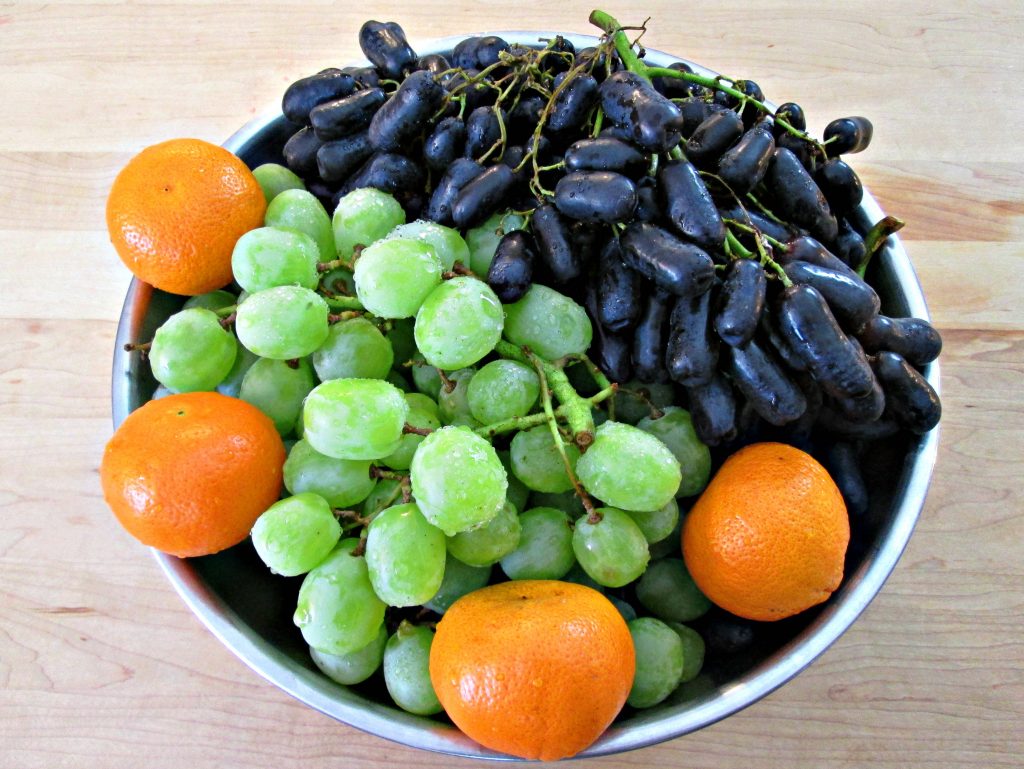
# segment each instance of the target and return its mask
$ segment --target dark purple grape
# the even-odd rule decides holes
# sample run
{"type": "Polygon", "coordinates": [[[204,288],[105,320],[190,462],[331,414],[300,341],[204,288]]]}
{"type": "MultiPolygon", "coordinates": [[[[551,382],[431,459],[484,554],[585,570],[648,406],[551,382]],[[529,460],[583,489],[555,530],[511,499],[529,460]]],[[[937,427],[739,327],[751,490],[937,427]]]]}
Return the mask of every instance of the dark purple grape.
{"type": "Polygon", "coordinates": [[[415,70],[426,70],[436,77],[451,69],[451,65],[447,58],[440,54],[429,54],[419,58],[416,63],[415,70]]]}
{"type": "Polygon", "coordinates": [[[340,71],[352,77],[357,85],[362,88],[372,88],[379,87],[380,83],[380,77],[376,69],[372,66],[367,66],[363,67],[345,67],[340,71]]]}
{"type": "Polygon", "coordinates": [[[524,230],[513,230],[506,233],[500,240],[487,274],[487,283],[503,303],[514,303],[523,297],[531,285],[534,261],[536,257],[535,246],[532,236],[524,230]]]}
{"type": "Polygon", "coordinates": [[[733,440],[737,436],[736,415],[736,402],[731,383],[717,370],[706,384],[684,388],[687,395],[689,408],[695,431],[699,439],[708,446],[716,446],[733,440]]]}
{"type": "Polygon", "coordinates": [[[546,100],[538,94],[529,94],[522,97],[509,114],[508,133],[510,140],[516,142],[522,141],[532,135],[546,104],[546,100]]]}
{"type": "Polygon", "coordinates": [[[510,47],[509,43],[500,37],[491,35],[478,38],[475,48],[476,62],[477,68],[484,69],[499,62],[501,53],[510,51],[510,47]]]}
{"type": "Polygon", "coordinates": [[[719,159],[744,133],[744,125],[740,115],[730,110],[724,110],[710,115],[696,128],[685,144],[685,156],[695,165],[701,168],[712,169],[716,167],[719,159]]]}
{"type": "Polygon", "coordinates": [[[807,407],[806,399],[801,389],[785,372],[778,362],[755,338],[742,348],[725,347],[721,349],[721,356],[724,361],[724,369],[740,392],[759,416],[771,424],[780,426],[796,420],[803,414],[807,407]]]}
{"type": "Polygon", "coordinates": [[[637,184],[637,205],[634,215],[634,220],[641,222],[654,222],[662,218],[662,211],[658,199],[656,178],[645,176],[637,184]]]}
{"type": "Polygon", "coordinates": [[[597,138],[580,140],[571,145],[566,151],[564,157],[566,171],[610,171],[622,174],[633,179],[637,179],[644,175],[649,165],[647,157],[633,146],[622,140],[608,136],[602,136],[597,138]]]}
{"type": "Polygon", "coordinates": [[[355,174],[349,178],[341,189],[341,195],[356,189],[367,187],[375,188],[391,194],[422,192],[425,180],[423,171],[418,164],[406,157],[398,154],[377,152],[371,156],[355,174]]]}
{"type": "Polygon", "coordinates": [[[863,187],[858,177],[851,167],[840,158],[832,158],[823,164],[815,171],[814,178],[829,204],[830,210],[837,216],[845,216],[859,206],[863,197],[863,187]]]}
{"type": "Polygon", "coordinates": [[[444,97],[444,89],[434,81],[433,77],[428,71],[417,71],[408,76],[387,102],[376,111],[369,127],[369,134],[372,145],[379,151],[392,152],[406,150],[409,142],[427,128],[429,120],[441,105],[444,97]]]}
{"type": "Polygon", "coordinates": [[[784,265],[796,261],[808,262],[846,275],[851,278],[860,278],[853,269],[823,246],[819,241],[807,235],[800,235],[788,241],[785,248],[777,252],[775,257],[778,262],[784,265]]]}
{"type": "MultiPolygon", "coordinates": [[[[651,79],[653,85],[658,92],[671,99],[689,97],[691,93],[690,86],[692,85],[684,79],[672,77],[656,77],[651,79]]],[[[674,62],[667,67],[678,72],[692,73],[692,69],[683,62],[674,62]]]]}
{"type": "Polygon", "coordinates": [[[466,138],[466,127],[463,121],[456,117],[447,117],[440,121],[425,141],[423,152],[425,162],[432,171],[439,173],[444,172],[452,162],[463,154],[466,138]]]}
{"type": "Polygon", "coordinates": [[[677,298],[669,320],[669,332],[665,362],[670,378],[684,386],[691,387],[709,383],[717,367],[719,346],[718,338],[713,334],[711,309],[712,291],[708,290],[698,296],[677,298]]]}
{"type": "Polygon", "coordinates": [[[636,188],[632,181],[620,174],[604,171],[571,172],[562,177],[556,185],[554,200],[556,206],[563,215],[575,220],[596,223],[613,223],[630,221],[637,204],[636,188]]]}
{"type": "Polygon", "coordinates": [[[411,70],[415,64],[417,56],[408,43],[402,28],[395,22],[379,22],[371,20],[364,23],[360,29],[358,37],[361,50],[366,57],[380,72],[384,77],[397,80],[401,79],[407,70],[411,70]]]}
{"type": "Polygon", "coordinates": [[[836,410],[851,422],[864,424],[875,421],[881,417],[884,412],[886,403],[884,391],[876,377],[873,383],[871,391],[865,395],[854,397],[844,397],[832,398],[832,404],[836,410]]]}
{"type": "Polygon", "coordinates": [[[628,226],[620,238],[626,263],[658,286],[678,296],[694,296],[705,292],[710,288],[714,279],[714,264],[710,256],[698,246],[681,240],[665,230],[653,224],[635,222],[628,226]]]}
{"type": "Polygon", "coordinates": [[[893,318],[882,315],[876,315],[867,322],[857,335],[866,352],[871,353],[890,351],[898,354],[916,367],[921,367],[938,358],[942,348],[942,341],[939,332],[926,320],[911,317],[893,318]]]}
{"type": "MultiPolygon", "coordinates": [[[[739,80],[734,82],[733,87],[742,92],[748,97],[759,102],[764,102],[765,97],[763,91],[757,83],[749,79],[739,80]]],[[[752,126],[759,117],[763,114],[759,108],[748,102],[745,105],[742,111],[742,118],[744,123],[748,128],[752,126]]]]}
{"type": "Polygon", "coordinates": [[[578,252],[574,249],[568,224],[555,206],[551,204],[543,204],[536,209],[531,220],[531,227],[537,243],[538,255],[545,268],[550,274],[557,285],[577,280],[582,273],[582,264],[578,252]]]}
{"type": "Polygon", "coordinates": [[[634,142],[646,151],[665,152],[679,144],[682,116],[675,104],[656,91],[649,81],[631,72],[621,71],[610,76],[600,86],[601,105],[607,118],[628,129],[634,142]]]}
{"type": "Polygon", "coordinates": [[[307,126],[310,122],[309,114],[312,109],[322,103],[342,98],[351,94],[355,87],[355,81],[351,75],[338,69],[329,69],[294,82],[286,90],[282,100],[282,110],[286,118],[293,123],[307,126]]]}
{"type": "Polygon", "coordinates": [[[317,151],[316,160],[320,176],[325,182],[340,182],[346,179],[367,160],[373,153],[373,149],[369,141],[368,132],[364,130],[360,133],[324,143],[317,151]]]}
{"type": "Polygon", "coordinates": [[[666,339],[666,323],[673,296],[660,288],[649,293],[642,313],[635,328],[633,342],[633,362],[636,376],[641,382],[658,383],[667,382],[669,378],[664,363],[664,354],[666,339]]]}
{"type": "Polygon", "coordinates": [[[598,259],[596,276],[592,279],[596,284],[596,310],[599,322],[608,330],[614,332],[624,331],[634,326],[641,308],[640,293],[642,286],[642,280],[638,274],[627,266],[623,260],[620,246],[617,239],[609,238],[598,259]]]}
{"type": "Polygon", "coordinates": [[[858,116],[839,118],[831,122],[826,127],[824,133],[824,142],[827,155],[831,158],[844,154],[861,152],[869,146],[873,133],[873,125],[866,117],[858,116]]]}
{"type": "Polygon", "coordinates": [[[511,194],[517,178],[508,166],[501,163],[488,168],[463,187],[456,198],[451,211],[454,224],[462,230],[476,225],[498,210],[511,194]]]}
{"type": "Polygon", "coordinates": [[[725,227],[718,210],[696,167],[686,160],[674,160],[661,166],[658,172],[658,188],[661,205],[666,217],[676,231],[685,238],[709,250],[720,248],[725,237],[725,227]]]}
{"type": "MultiPolygon", "coordinates": [[[[479,107],[471,112],[465,123],[465,156],[478,160],[501,140],[501,125],[494,107],[479,107]]],[[[503,110],[500,120],[505,121],[505,115],[503,110]]]]}
{"type": "Polygon", "coordinates": [[[680,102],[676,102],[677,108],[680,110],[683,122],[680,131],[683,139],[689,139],[698,126],[711,114],[708,103],[698,97],[691,97],[680,102]]]}
{"type": "Polygon", "coordinates": [[[775,142],[769,128],[760,123],[744,133],[739,142],[720,157],[718,164],[718,175],[736,195],[744,195],[755,187],[763,179],[775,148],[775,142]]]}
{"type": "MultiPolygon", "coordinates": [[[[785,225],[770,219],[754,207],[742,208],[735,204],[727,207],[720,207],[719,211],[724,219],[732,219],[756,228],[759,232],[778,241],[785,243],[794,237],[794,232],[785,225]]],[[[753,242],[745,233],[739,232],[738,236],[741,241],[749,242],[752,246],[753,242]]]]}
{"type": "Polygon", "coordinates": [[[452,218],[452,209],[461,190],[470,182],[478,176],[483,173],[484,169],[474,161],[463,158],[457,158],[448,166],[447,170],[433,191],[425,213],[427,219],[446,226],[451,226],[454,222],[452,218]]]}
{"type": "MultiPolygon", "coordinates": [[[[599,86],[595,78],[583,72],[572,77],[571,81],[559,90],[557,77],[555,85],[557,92],[545,127],[556,132],[563,132],[578,128],[584,124],[591,110],[599,98],[599,86]]],[[[562,73],[559,78],[567,77],[570,73],[562,73]]]]}
{"type": "Polygon", "coordinates": [[[379,88],[358,90],[342,99],[321,103],[310,111],[309,116],[312,127],[318,138],[324,141],[329,141],[361,132],[366,130],[373,116],[386,99],[384,91],[379,88]]]}
{"type": "Polygon", "coordinates": [[[857,275],[852,275],[798,260],[786,263],[784,269],[788,277],[796,284],[801,284],[813,287],[823,296],[833,314],[843,328],[853,332],[859,331],[880,309],[880,300],[873,288],[857,275]]]}
{"type": "Polygon", "coordinates": [[[764,181],[772,193],[775,211],[784,218],[805,229],[821,241],[830,242],[836,237],[838,230],[837,222],[830,210],[826,199],[811,176],[793,153],[785,148],[776,148],[764,181]]]}
{"type": "Polygon", "coordinates": [[[927,433],[937,425],[941,416],[941,405],[938,395],[925,378],[901,356],[893,352],[883,351],[876,356],[873,362],[873,367],[885,391],[887,408],[898,423],[915,434],[927,433]]]}
{"type": "Polygon", "coordinates": [[[307,127],[299,130],[288,139],[283,148],[283,155],[286,165],[299,176],[308,176],[317,172],[317,153],[323,143],[315,134],[311,128],[307,127]]]}
{"type": "Polygon", "coordinates": [[[482,38],[478,37],[470,37],[462,40],[456,44],[452,52],[450,59],[452,63],[455,67],[467,70],[473,69],[477,69],[479,64],[478,51],[482,38]]]}
{"type": "Polygon", "coordinates": [[[840,491],[843,497],[849,514],[856,517],[863,516],[868,510],[869,496],[860,467],[858,452],[855,444],[845,441],[836,441],[826,450],[825,465],[840,491]]]}
{"type": "Polygon", "coordinates": [[[837,256],[852,269],[856,270],[866,257],[866,246],[863,236],[858,232],[847,218],[839,218],[838,223],[838,233],[831,246],[837,256]]]}
{"type": "Polygon", "coordinates": [[[774,130],[777,137],[783,133],[789,133],[779,124],[779,120],[783,120],[788,123],[791,127],[801,131],[806,130],[806,118],[803,109],[799,104],[788,102],[779,106],[774,113],[776,118],[774,130]]]}
{"type": "Polygon", "coordinates": [[[764,307],[767,285],[764,269],[757,261],[746,259],[735,259],[728,267],[720,298],[719,307],[714,319],[714,327],[720,339],[730,346],[741,347],[752,339],[758,327],[764,307]]]}

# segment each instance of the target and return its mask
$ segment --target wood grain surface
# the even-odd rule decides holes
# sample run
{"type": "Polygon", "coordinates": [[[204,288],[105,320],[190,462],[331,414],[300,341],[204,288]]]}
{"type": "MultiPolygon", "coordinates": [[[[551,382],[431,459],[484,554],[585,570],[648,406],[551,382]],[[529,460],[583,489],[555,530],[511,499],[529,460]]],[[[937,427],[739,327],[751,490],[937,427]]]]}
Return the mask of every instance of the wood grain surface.
{"type": "MultiPolygon", "coordinates": [[[[97,465],[110,431],[109,377],[116,321],[129,278],[107,242],[103,211],[108,186],[128,157],[150,143],[181,135],[221,142],[246,120],[276,102],[289,81],[360,57],[355,34],[365,18],[398,20],[415,43],[433,36],[499,28],[548,28],[587,33],[587,4],[474,1],[386,3],[110,2],[0,3],[0,633],[0,767],[242,767],[276,769],[307,767],[470,766],[473,762],[413,751],[336,723],[285,695],[245,667],[201,627],[169,587],[149,553],[119,530],[98,492],[97,465]]],[[[645,42],[737,76],[752,76],[775,101],[800,101],[816,133],[833,117],[865,113],[876,125],[874,144],[853,163],[886,210],[907,219],[905,240],[946,345],[942,358],[944,415],[938,468],[920,522],[900,565],[861,619],[803,674],[754,706],[698,733],[633,753],[583,763],[597,767],[1020,767],[1024,750],[1024,509],[1024,133],[1020,129],[1024,76],[1022,8],[1016,2],[816,2],[759,0],[694,5],[652,0],[645,4],[609,3],[624,24],[652,18],[645,42]]]]}

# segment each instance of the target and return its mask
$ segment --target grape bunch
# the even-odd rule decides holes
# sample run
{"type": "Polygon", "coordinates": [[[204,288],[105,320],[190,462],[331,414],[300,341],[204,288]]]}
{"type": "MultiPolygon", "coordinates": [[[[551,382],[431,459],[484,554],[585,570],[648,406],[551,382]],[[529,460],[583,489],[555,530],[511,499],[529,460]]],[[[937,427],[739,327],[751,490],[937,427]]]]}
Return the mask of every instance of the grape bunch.
{"type": "Polygon", "coordinates": [[[863,189],[841,156],[867,147],[872,125],[862,117],[832,121],[820,142],[807,134],[802,109],[791,102],[771,111],[754,81],[701,76],[684,65],[649,67],[614,19],[596,11],[591,19],[607,33],[595,47],[578,51],[561,36],[530,47],[491,36],[465,39],[448,55],[416,56],[396,23],[366,22],[359,44],[373,66],[325,70],[291,84],[283,99],[284,115],[297,126],[280,159],[253,170],[268,200],[265,225],[238,240],[232,262],[236,288],[193,297],[159,329],[146,350],[161,393],[216,389],[260,407],[288,441],[284,498],[265,512],[251,532],[254,546],[271,571],[303,578],[294,618],[319,669],[341,684],[358,684],[380,670],[396,704],[421,715],[440,711],[427,674],[432,621],[461,596],[499,579],[567,579],[604,591],[629,622],[637,652],[637,678],[628,702],[639,709],[657,704],[699,673],[706,640],[685,623],[699,622],[712,649],[729,654],[751,643],[750,627],[718,614],[694,584],[679,553],[682,516],[710,477],[714,457],[764,435],[823,451],[853,514],[868,506],[858,458],[867,445],[900,431],[927,432],[939,421],[939,400],[920,372],[939,352],[942,340],[925,320],[883,316],[878,296],[865,279],[871,258],[900,224],[889,218],[866,230],[856,215],[863,189]]]}

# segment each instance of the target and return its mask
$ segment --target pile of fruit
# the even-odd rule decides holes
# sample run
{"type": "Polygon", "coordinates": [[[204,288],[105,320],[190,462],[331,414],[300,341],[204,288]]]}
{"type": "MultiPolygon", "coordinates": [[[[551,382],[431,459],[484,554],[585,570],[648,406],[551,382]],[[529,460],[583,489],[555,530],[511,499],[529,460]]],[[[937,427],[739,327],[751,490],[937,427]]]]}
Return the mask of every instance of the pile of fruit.
{"type": "Polygon", "coordinates": [[[881,316],[879,297],[864,278],[871,258],[900,223],[892,218],[859,230],[860,181],[840,156],[867,147],[872,125],[862,117],[832,121],[820,142],[806,133],[802,110],[791,102],[771,111],[756,83],[648,65],[616,20],[596,10],[590,19],[606,33],[594,48],[578,51],[562,37],[527,45],[491,37],[468,38],[446,56],[416,56],[396,23],[366,22],[358,39],[372,67],[323,70],[288,87],[282,111],[297,127],[276,163],[249,170],[228,152],[196,140],[169,141],[140,153],[117,177],[108,204],[108,225],[118,253],[141,280],[191,298],[137,349],[161,384],[151,401],[128,417],[108,445],[101,470],[106,499],[127,529],[145,543],[183,557],[217,552],[249,537],[259,556],[277,575],[304,576],[293,617],[318,668],[340,684],[359,684],[379,671],[396,705],[423,716],[444,711],[467,735],[496,750],[547,760],[573,755],[595,740],[624,707],[651,708],[700,672],[706,640],[689,625],[712,609],[741,622],[779,620],[824,602],[841,583],[852,514],[863,514],[869,502],[857,455],[873,442],[901,431],[925,433],[939,421],[939,400],[919,370],[939,354],[940,337],[924,320],[881,316]]]}

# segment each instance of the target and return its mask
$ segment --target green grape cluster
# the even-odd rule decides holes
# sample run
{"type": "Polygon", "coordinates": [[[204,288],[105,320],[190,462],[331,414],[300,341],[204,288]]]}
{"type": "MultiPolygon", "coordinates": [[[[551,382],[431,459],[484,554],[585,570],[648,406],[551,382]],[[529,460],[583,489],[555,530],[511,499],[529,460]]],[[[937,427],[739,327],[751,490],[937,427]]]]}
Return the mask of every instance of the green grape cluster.
{"type": "Polygon", "coordinates": [[[583,364],[594,332],[587,314],[573,299],[538,283],[519,302],[503,305],[483,280],[502,231],[524,226],[521,216],[504,213],[465,233],[427,221],[409,222],[395,198],[377,190],[357,190],[343,197],[332,217],[288,170],[268,163],[255,172],[269,202],[264,226],[245,234],[236,244],[233,265],[240,295],[224,289],[190,299],[157,330],[148,356],[162,393],[215,389],[253,404],[270,418],[290,448],[283,469],[285,495],[258,518],[250,536],[256,552],[274,574],[303,577],[293,617],[319,670],[338,683],[351,686],[380,674],[396,705],[423,716],[440,710],[428,676],[432,629],[409,618],[444,614],[457,599],[498,579],[565,579],[605,591],[629,623],[637,651],[637,678],[629,702],[647,708],[699,673],[704,654],[701,637],[682,623],[700,618],[711,606],[692,581],[679,554],[680,500],[700,492],[710,473],[710,452],[696,437],[688,412],[672,405],[672,388],[628,382],[621,393],[583,364]]]}

